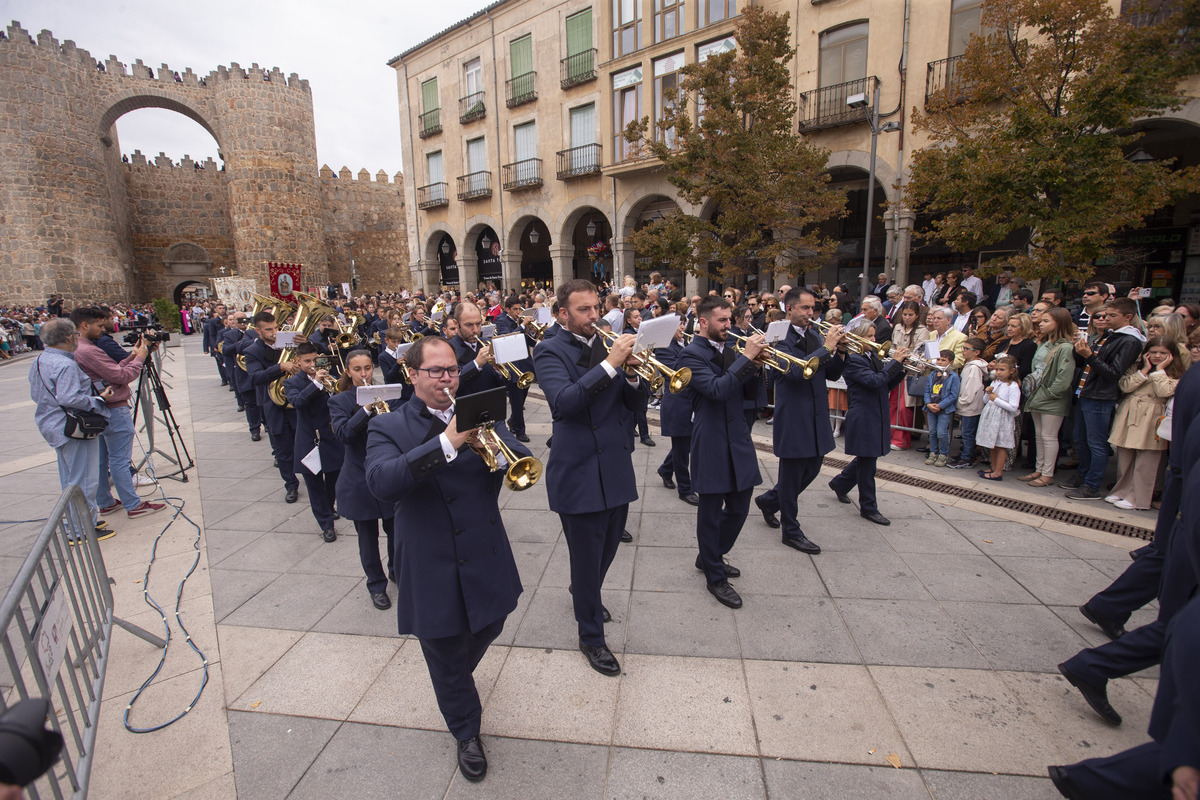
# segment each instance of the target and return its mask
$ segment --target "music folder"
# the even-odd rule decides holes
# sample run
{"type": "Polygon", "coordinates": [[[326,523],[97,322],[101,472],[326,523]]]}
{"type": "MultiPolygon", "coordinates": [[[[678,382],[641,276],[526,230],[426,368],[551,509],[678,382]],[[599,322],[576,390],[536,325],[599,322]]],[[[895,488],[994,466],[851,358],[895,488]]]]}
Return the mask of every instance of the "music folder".
{"type": "Polygon", "coordinates": [[[487,423],[500,423],[506,419],[507,401],[507,387],[503,386],[455,398],[455,407],[454,418],[457,422],[457,430],[463,432],[487,423]]]}
{"type": "Polygon", "coordinates": [[[355,400],[358,405],[365,406],[380,398],[386,401],[401,399],[405,387],[401,384],[373,384],[371,385],[357,387],[355,400]]]}
{"type": "Polygon", "coordinates": [[[490,343],[493,349],[493,359],[498,364],[505,364],[525,359],[529,357],[528,341],[522,332],[511,333],[491,338],[490,343]]]}

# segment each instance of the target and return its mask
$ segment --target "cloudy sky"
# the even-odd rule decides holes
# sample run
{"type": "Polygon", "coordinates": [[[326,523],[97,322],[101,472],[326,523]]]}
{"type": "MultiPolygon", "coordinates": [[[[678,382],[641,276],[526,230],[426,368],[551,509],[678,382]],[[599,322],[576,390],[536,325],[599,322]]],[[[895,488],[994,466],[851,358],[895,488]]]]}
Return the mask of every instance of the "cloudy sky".
{"type": "MultiPolygon", "coordinates": [[[[286,75],[293,72],[310,81],[315,112],[318,161],[338,171],[344,164],[355,173],[364,167],[373,175],[381,168],[394,175],[402,166],[395,71],[385,63],[397,54],[484,7],[490,0],[391,0],[293,0],[289,2],[254,0],[214,0],[193,4],[130,2],[123,0],[0,0],[0,23],[16,20],[33,35],[48,28],[59,41],[70,39],[100,60],[111,54],[129,66],[139,58],[157,72],[163,62],[179,72],[188,67],[202,76],[224,63],[277,67],[286,75]]],[[[122,151],[129,154],[136,149],[151,155],[163,152],[175,159],[189,153],[193,158],[216,157],[217,143],[197,124],[174,112],[146,108],[126,115],[116,123],[122,151]]]]}

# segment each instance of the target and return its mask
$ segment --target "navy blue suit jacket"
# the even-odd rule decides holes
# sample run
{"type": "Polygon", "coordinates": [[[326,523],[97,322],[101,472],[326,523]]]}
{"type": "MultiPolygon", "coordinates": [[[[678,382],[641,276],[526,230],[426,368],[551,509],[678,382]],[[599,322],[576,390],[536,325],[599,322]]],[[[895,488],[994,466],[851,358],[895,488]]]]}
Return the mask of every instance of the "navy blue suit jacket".
{"type": "Polygon", "coordinates": [[[615,379],[610,377],[601,364],[607,354],[602,339],[597,335],[590,350],[573,335],[566,331],[538,345],[533,356],[535,369],[552,414],[554,445],[550,452],[546,470],[547,490],[551,510],[563,514],[595,513],[630,503],[638,498],[632,459],[635,411],[646,403],[648,388],[642,379],[632,386],[619,370],[615,379]]]}
{"type": "Polygon", "coordinates": [[[264,407],[274,404],[268,394],[268,388],[270,384],[281,376],[285,374],[278,362],[280,351],[267,346],[261,339],[255,338],[243,351],[250,383],[254,388],[258,405],[264,407]]]}
{"type": "Polygon", "coordinates": [[[216,316],[207,319],[204,323],[202,341],[202,345],[205,352],[214,353],[220,332],[224,327],[224,320],[216,316]]]}
{"type": "Polygon", "coordinates": [[[905,377],[902,363],[893,359],[884,367],[874,355],[849,354],[844,371],[849,405],[843,429],[845,433],[845,451],[848,455],[878,458],[888,454],[890,447],[889,393],[905,377]]]}
{"type": "Polygon", "coordinates": [[[228,379],[239,393],[249,388],[247,385],[244,389],[242,384],[247,384],[247,376],[237,366],[236,359],[238,351],[237,346],[244,336],[244,331],[235,327],[222,330],[217,345],[223,343],[222,354],[226,368],[226,374],[228,379]]]}
{"type": "MultiPolygon", "coordinates": [[[[691,400],[686,391],[675,394],[664,391],[659,409],[660,415],[660,434],[668,437],[690,437],[693,429],[691,400]]],[[[668,347],[655,349],[654,357],[671,369],[677,369],[681,366],[680,361],[684,348],[681,342],[673,340],[668,347]]]]}
{"type": "Polygon", "coordinates": [[[779,350],[800,359],[819,357],[819,367],[810,380],[804,379],[801,368],[793,365],[787,373],[777,373],[775,380],[775,412],[777,417],[772,429],[774,454],[781,458],[805,458],[822,457],[836,448],[829,419],[828,393],[826,380],[835,380],[842,376],[846,363],[840,354],[828,352],[815,328],[810,328],[807,339],[796,331],[795,327],[789,327],[787,338],[775,345],[779,350]]]}
{"type": "Polygon", "coordinates": [[[734,353],[732,339],[725,344],[725,353],[718,352],[705,338],[698,336],[683,350],[679,363],[691,370],[691,380],[687,389],[693,413],[693,429],[690,458],[692,466],[692,489],[699,494],[721,494],[746,490],[762,482],[757,457],[743,411],[743,387],[756,371],[755,364],[743,355],[734,353]],[[730,363],[725,367],[726,353],[730,363]]]}
{"type": "Polygon", "coordinates": [[[344,458],[344,449],[342,443],[335,435],[331,427],[328,392],[314,384],[306,373],[298,372],[284,382],[285,395],[294,408],[296,414],[294,448],[295,455],[294,466],[297,473],[307,469],[299,461],[319,444],[322,472],[332,472],[341,468],[344,458]]]}
{"type": "Polygon", "coordinates": [[[365,464],[368,425],[373,415],[357,404],[356,390],[352,388],[331,397],[328,402],[330,424],[334,435],[344,446],[344,460],[337,480],[336,491],[338,511],[343,517],[353,520],[390,519],[394,513],[393,505],[380,502],[370,491],[366,483],[365,464]]]}
{"type": "MultiPolygon", "coordinates": [[[[453,461],[446,462],[438,436],[446,426],[430,414],[420,397],[415,397],[396,411],[373,418],[368,425],[365,467],[368,488],[381,501],[395,504],[394,513],[406,522],[395,531],[398,593],[398,632],[424,638],[442,638],[480,630],[515,610],[522,587],[497,502],[503,479],[501,472],[490,473],[480,456],[464,446],[453,461]]],[[[517,454],[530,454],[500,423],[495,430],[517,454]]]]}
{"type": "MultiPolygon", "coordinates": [[[[756,373],[743,384],[743,410],[763,408],[767,405],[767,396],[765,368],[756,367],[756,373]]],[[[731,326],[731,331],[747,338],[750,333],[731,326]]]]}
{"type": "MultiPolygon", "coordinates": [[[[506,385],[506,381],[495,370],[492,364],[486,364],[481,368],[476,365],[474,360],[478,351],[472,351],[460,335],[455,334],[449,341],[455,352],[457,360],[462,370],[460,374],[460,393],[464,395],[471,394],[506,385]]],[[[478,341],[478,345],[481,349],[485,344],[478,341]]]]}

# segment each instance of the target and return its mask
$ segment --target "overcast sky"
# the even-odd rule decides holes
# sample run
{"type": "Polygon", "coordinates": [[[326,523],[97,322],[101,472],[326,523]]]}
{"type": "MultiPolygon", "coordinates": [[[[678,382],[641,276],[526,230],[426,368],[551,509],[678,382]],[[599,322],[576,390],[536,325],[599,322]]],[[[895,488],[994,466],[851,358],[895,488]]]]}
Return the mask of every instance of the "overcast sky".
{"type": "MultiPolygon", "coordinates": [[[[48,28],[60,42],[69,39],[101,61],[111,54],[128,66],[140,58],[157,73],[162,62],[181,72],[188,67],[200,75],[235,61],[247,69],[253,62],[310,80],[315,114],[318,161],[338,171],[344,164],[355,174],[364,166],[373,176],[380,168],[393,175],[402,169],[396,74],[385,62],[406,49],[484,7],[490,0],[391,0],[299,0],[267,2],[260,0],[212,0],[196,4],[138,3],[121,0],[0,0],[0,22],[18,21],[34,36],[48,28]]],[[[186,153],[195,158],[216,157],[217,144],[199,125],[181,115],[155,108],[128,113],[116,123],[123,153],[139,150],[152,156],[162,151],[177,160],[186,153]]]]}

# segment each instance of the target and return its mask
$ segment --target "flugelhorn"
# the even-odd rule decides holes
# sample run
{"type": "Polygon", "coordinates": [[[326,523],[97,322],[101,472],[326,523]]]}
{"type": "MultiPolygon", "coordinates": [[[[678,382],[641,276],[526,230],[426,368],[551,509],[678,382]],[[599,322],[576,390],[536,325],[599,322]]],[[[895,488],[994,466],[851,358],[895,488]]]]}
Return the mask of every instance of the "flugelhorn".
{"type": "MultiPolygon", "coordinates": [[[[691,370],[686,367],[672,369],[653,356],[648,352],[633,355],[642,362],[625,368],[627,373],[636,374],[646,380],[654,392],[661,390],[665,385],[670,393],[678,393],[688,386],[691,378],[691,370]]],[[[610,332],[602,329],[593,323],[593,328],[604,338],[610,349],[617,336],[610,332]]]]}
{"type": "MultiPolygon", "coordinates": [[[[853,352],[861,354],[869,349],[874,351],[879,358],[885,358],[891,350],[893,345],[893,341],[876,342],[843,329],[843,335],[846,340],[847,349],[853,352]]],[[[832,325],[826,322],[815,320],[814,324],[822,334],[827,334],[832,325]]]]}
{"type": "MultiPolygon", "coordinates": [[[[503,440],[494,428],[494,423],[488,422],[480,426],[469,443],[472,450],[479,454],[491,473],[502,470],[498,456],[502,454],[508,464],[504,478],[505,485],[512,491],[522,491],[531,487],[537,483],[543,472],[543,463],[534,456],[519,457],[503,440]]],[[[456,401],[447,387],[444,391],[456,413],[456,401]]]]}

